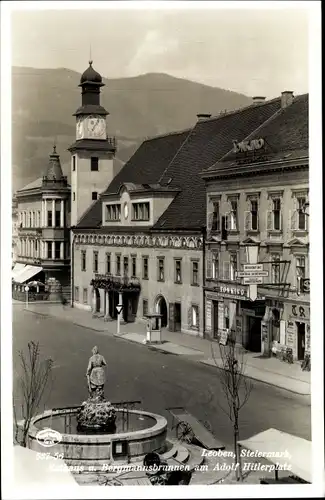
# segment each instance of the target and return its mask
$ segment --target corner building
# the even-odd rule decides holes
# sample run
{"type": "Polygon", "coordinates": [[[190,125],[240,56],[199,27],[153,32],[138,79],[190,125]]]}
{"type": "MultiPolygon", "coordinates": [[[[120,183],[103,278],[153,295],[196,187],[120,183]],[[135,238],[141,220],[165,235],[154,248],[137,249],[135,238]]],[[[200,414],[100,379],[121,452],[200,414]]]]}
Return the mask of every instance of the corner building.
{"type": "Polygon", "coordinates": [[[207,337],[216,338],[225,330],[236,332],[236,340],[248,350],[270,356],[272,347],[291,347],[295,360],[303,360],[306,352],[310,352],[309,253],[309,213],[308,94],[294,97],[292,92],[283,92],[280,101],[280,107],[264,124],[240,142],[234,140],[234,145],[231,151],[202,174],[206,182],[207,198],[207,233],[206,247],[207,267],[205,293],[206,311],[205,333],[207,337]],[[238,275],[248,263],[257,265],[261,273],[260,277],[245,278],[238,275]]]}
{"type": "MultiPolygon", "coordinates": [[[[254,104],[240,110],[213,116],[199,114],[193,128],[159,136],[144,141],[135,153],[119,172],[113,173],[108,161],[99,174],[98,200],[89,199],[96,172],[92,172],[90,160],[83,162],[80,178],[79,157],[74,165],[73,157],[82,144],[84,158],[99,154],[96,144],[102,144],[113,155],[113,141],[91,137],[86,140],[80,138],[77,120],[77,140],[71,149],[74,184],[88,198],[82,209],[78,201],[76,221],[72,230],[72,304],[108,321],[116,320],[116,306],[121,298],[123,305],[123,320],[128,322],[141,321],[148,312],[159,312],[162,316],[162,324],[171,330],[202,336],[206,330],[204,279],[206,271],[205,245],[206,231],[206,202],[205,183],[201,176],[202,170],[210,168],[232,148],[232,138],[242,140],[274,115],[281,107],[279,99],[259,106],[254,104]]],[[[87,105],[82,114],[84,120],[101,120],[96,116],[90,118],[89,114],[97,112],[87,105]]],[[[80,84],[83,90],[82,100],[86,89],[85,80],[95,80],[94,75],[83,76],[80,84]]],[[[91,85],[94,89],[101,81],[101,77],[96,72],[96,81],[91,85]]]]}

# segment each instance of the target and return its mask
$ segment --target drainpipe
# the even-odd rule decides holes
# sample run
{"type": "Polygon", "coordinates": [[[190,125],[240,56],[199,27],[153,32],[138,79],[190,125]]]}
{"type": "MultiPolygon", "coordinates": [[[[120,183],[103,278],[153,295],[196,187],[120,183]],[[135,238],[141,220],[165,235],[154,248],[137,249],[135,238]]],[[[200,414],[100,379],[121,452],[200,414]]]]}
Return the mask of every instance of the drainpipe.
{"type": "Polygon", "coordinates": [[[203,254],[203,260],[202,269],[203,277],[202,281],[203,285],[202,287],[203,297],[203,338],[205,338],[205,327],[206,323],[205,312],[205,291],[206,271],[206,263],[205,259],[206,253],[205,245],[206,239],[206,228],[204,225],[202,228],[202,234],[203,254]]]}

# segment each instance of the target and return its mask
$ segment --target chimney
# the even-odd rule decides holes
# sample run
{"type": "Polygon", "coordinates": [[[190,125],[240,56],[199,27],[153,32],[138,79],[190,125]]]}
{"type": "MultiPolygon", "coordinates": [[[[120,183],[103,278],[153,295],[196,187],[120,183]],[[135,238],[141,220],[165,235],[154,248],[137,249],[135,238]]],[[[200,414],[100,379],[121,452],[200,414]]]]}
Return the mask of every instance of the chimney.
{"type": "Polygon", "coordinates": [[[259,104],[264,103],[266,98],[261,96],[255,96],[251,99],[253,100],[253,104],[259,104]]]}
{"type": "Polygon", "coordinates": [[[202,113],[198,113],[200,114],[197,114],[197,118],[199,122],[200,121],[207,119],[211,117],[211,114],[202,113]]]}
{"type": "Polygon", "coordinates": [[[289,106],[293,103],[294,96],[292,91],[283,91],[281,95],[281,108],[283,109],[289,106]]]}

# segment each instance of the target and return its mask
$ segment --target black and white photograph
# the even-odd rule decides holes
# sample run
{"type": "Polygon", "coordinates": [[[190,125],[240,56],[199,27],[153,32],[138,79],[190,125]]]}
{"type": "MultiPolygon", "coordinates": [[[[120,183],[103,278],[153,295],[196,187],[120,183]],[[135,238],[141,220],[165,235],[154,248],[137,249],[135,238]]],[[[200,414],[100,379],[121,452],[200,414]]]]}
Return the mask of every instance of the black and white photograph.
{"type": "Polygon", "coordinates": [[[324,495],[323,322],[322,257],[321,54],[320,2],[73,1],[1,2],[1,304],[2,470],[4,499],[103,498],[174,498],[315,497],[324,495]]]}

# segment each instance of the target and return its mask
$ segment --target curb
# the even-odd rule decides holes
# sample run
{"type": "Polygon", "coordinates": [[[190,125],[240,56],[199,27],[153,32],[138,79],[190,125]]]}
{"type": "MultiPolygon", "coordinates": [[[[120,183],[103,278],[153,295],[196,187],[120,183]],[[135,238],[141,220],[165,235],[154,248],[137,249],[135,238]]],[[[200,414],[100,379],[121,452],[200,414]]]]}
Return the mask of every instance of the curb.
{"type": "MultiPolygon", "coordinates": [[[[305,393],[307,392],[298,392],[294,390],[283,387],[273,383],[272,382],[264,381],[251,375],[245,374],[245,378],[248,378],[256,381],[273,387],[277,387],[279,389],[284,390],[291,393],[296,394],[303,396],[310,396],[311,392],[305,393]]],[[[199,360],[200,363],[205,365],[206,366],[210,366],[211,368],[215,368],[220,370],[224,370],[224,368],[220,366],[215,366],[209,363],[204,362],[204,360],[199,360]]]]}

